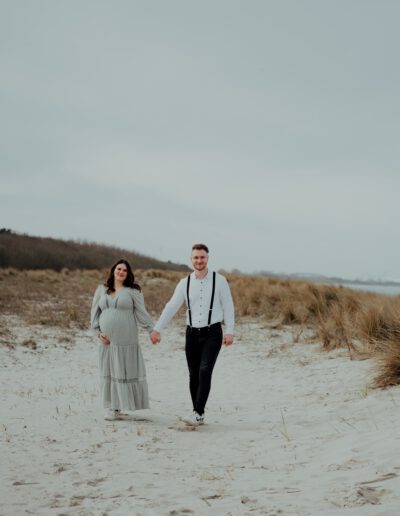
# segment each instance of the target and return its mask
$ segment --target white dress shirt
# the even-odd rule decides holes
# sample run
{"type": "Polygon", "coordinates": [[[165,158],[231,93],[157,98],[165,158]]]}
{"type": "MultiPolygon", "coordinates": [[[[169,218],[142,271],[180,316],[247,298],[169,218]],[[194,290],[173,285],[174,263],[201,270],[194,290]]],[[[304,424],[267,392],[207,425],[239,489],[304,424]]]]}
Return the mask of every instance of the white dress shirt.
{"type": "MultiPolygon", "coordinates": [[[[199,328],[207,326],[212,293],[213,274],[212,271],[208,271],[206,276],[201,279],[196,278],[195,272],[191,273],[189,294],[192,322],[192,327],[199,328]]],[[[233,334],[234,328],[234,306],[229,286],[225,277],[216,272],[214,301],[210,325],[224,321],[225,323],[225,333],[229,334],[233,334]]],[[[180,308],[185,301],[187,306],[187,276],[178,283],[173,295],[166,305],[161,315],[154,328],[156,331],[161,332],[180,308]]],[[[186,311],[186,320],[188,326],[190,324],[188,310],[186,311]]]]}

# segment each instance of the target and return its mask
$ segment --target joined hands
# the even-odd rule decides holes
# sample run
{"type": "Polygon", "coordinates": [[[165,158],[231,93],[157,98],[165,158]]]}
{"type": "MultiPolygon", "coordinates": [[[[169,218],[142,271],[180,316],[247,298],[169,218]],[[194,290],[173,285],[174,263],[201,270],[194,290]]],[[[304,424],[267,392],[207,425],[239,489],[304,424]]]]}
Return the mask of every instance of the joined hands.
{"type": "Polygon", "coordinates": [[[157,344],[161,342],[161,334],[155,330],[153,330],[150,334],[150,338],[153,345],[157,344]]]}

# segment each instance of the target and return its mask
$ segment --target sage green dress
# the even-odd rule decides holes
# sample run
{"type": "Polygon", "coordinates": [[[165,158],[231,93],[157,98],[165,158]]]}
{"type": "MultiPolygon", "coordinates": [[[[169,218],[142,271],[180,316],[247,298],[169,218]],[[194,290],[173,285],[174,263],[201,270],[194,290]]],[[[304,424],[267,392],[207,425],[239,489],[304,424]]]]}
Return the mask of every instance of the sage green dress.
{"type": "Polygon", "coordinates": [[[145,307],[142,293],[136,289],[124,287],[118,292],[114,298],[106,293],[107,288],[101,285],[96,290],[93,300],[91,314],[91,327],[96,333],[100,332],[110,340],[110,345],[106,346],[99,339],[100,390],[104,408],[127,410],[149,409],[148,385],[147,385],[145,365],[138,340],[138,324],[144,327],[150,333],[154,327],[153,322],[145,307]]]}

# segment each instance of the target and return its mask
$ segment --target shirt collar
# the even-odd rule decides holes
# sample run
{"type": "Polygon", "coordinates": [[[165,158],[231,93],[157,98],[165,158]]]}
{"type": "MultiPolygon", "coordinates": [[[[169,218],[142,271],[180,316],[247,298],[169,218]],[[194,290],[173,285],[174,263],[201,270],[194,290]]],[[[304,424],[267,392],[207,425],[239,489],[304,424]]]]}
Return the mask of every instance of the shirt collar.
{"type": "Polygon", "coordinates": [[[207,273],[203,278],[197,278],[196,274],[196,270],[195,272],[194,270],[192,274],[194,279],[199,281],[208,280],[210,274],[210,270],[208,268],[207,273]]]}

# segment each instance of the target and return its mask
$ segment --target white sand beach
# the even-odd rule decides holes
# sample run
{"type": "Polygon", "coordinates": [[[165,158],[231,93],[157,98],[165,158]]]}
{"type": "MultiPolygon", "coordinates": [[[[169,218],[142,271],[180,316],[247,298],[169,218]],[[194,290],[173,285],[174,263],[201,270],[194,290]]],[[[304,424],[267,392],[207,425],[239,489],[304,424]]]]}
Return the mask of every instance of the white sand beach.
{"type": "Polygon", "coordinates": [[[212,389],[206,412],[206,425],[192,430],[178,419],[191,410],[183,342],[183,326],[170,326],[159,346],[152,346],[146,334],[141,333],[141,343],[146,363],[152,409],[135,413],[134,418],[112,422],[104,421],[98,394],[97,343],[88,330],[74,335],[67,330],[23,325],[14,316],[12,323],[16,347],[1,346],[1,450],[0,515],[259,515],[397,516],[400,512],[400,389],[368,390],[373,364],[369,361],[351,361],[346,351],[321,352],[318,345],[307,343],[306,331],[297,344],[296,329],[275,330],[255,321],[238,324],[236,341],[233,346],[222,350],[215,369],[212,389]],[[36,344],[21,345],[31,338],[36,344]]]}

